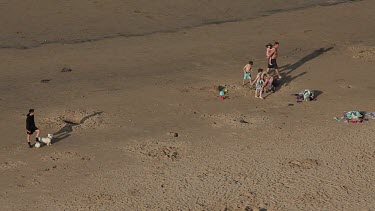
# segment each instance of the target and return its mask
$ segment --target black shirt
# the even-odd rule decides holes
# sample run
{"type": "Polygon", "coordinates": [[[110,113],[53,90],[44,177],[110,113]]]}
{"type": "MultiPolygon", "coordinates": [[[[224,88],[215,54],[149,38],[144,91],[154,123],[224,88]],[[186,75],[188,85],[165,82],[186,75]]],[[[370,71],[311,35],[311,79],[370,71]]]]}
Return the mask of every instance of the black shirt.
{"type": "Polygon", "coordinates": [[[26,125],[26,129],[29,131],[35,131],[37,128],[35,124],[34,117],[34,115],[27,114],[26,125]]]}

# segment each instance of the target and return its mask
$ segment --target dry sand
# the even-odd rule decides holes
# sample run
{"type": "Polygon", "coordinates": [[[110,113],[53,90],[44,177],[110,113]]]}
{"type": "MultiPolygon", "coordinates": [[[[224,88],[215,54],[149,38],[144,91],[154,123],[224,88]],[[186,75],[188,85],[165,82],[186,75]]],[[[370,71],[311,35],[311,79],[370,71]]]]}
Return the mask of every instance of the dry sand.
{"type": "Polygon", "coordinates": [[[375,120],[357,124],[338,123],[332,119],[347,110],[375,111],[375,15],[375,2],[371,0],[356,1],[299,1],[295,0],[217,1],[144,1],[14,1],[1,1],[0,78],[0,176],[0,210],[367,210],[375,210],[375,120]],[[265,67],[265,44],[276,40],[281,43],[279,63],[283,80],[279,90],[262,101],[254,98],[254,91],[247,87],[242,87],[242,68],[249,59],[254,59],[255,68],[265,67]],[[56,133],[53,146],[28,149],[25,138],[25,114],[29,108],[36,108],[36,121],[44,137],[49,133],[56,133]],[[307,88],[321,91],[317,101],[297,104],[292,94],[307,88]],[[229,99],[222,101],[218,99],[217,85],[227,85],[229,99]]]}

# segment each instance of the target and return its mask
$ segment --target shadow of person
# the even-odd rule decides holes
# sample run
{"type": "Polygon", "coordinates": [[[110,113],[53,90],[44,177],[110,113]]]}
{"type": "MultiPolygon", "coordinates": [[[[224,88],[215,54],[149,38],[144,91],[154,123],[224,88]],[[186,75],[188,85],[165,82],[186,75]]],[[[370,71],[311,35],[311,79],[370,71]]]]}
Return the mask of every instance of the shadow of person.
{"type": "Polygon", "coordinates": [[[63,134],[61,135],[60,135],[56,137],[53,138],[53,143],[56,143],[64,139],[69,137],[70,136],[72,135],[70,134],[63,134]]]}
{"type": "Polygon", "coordinates": [[[94,116],[99,115],[103,113],[102,111],[98,111],[100,112],[95,112],[82,118],[78,123],[71,122],[67,120],[63,120],[66,124],[59,130],[52,135],[54,135],[53,142],[56,143],[64,139],[69,137],[73,131],[73,127],[78,126],[82,124],[90,118],[94,116]]]}
{"type": "Polygon", "coordinates": [[[289,83],[297,78],[306,74],[307,74],[307,72],[303,72],[295,76],[289,76],[291,75],[284,76],[284,78],[280,81],[285,81],[283,82],[285,83],[281,82],[281,85],[287,86],[289,83]]]}
{"type": "Polygon", "coordinates": [[[291,67],[291,64],[287,64],[279,67],[280,71],[280,72],[287,69],[290,65],[291,67]]]}
{"type": "Polygon", "coordinates": [[[53,137],[53,142],[56,143],[70,136],[70,135],[73,131],[73,126],[76,126],[80,124],[76,124],[64,121],[67,124],[61,128],[61,129],[53,134],[54,138],[53,137]]]}
{"type": "Polygon", "coordinates": [[[294,80],[299,77],[306,74],[308,72],[304,72],[296,76],[290,77],[290,73],[291,73],[303,65],[307,62],[312,60],[333,49],[333,47],[328,47],[330,48],[320,48],[315,50],[309,54],[305,56],[298,61],[293,64],[289,64],[282,66],[281,74],[283,77],[282,82],[283,80],[282,84],[286,86],[293,80],[294,80]]]}
{"type": "Polygon", "coordinates": [[[309,54],[305,56],[295,63],[290,65],[285,65],[283,70],[282,71],[284,76],[288,75],[289,74],[300,67],[307,62],[312,60],[333,49],[333,47],[328,47],[330,48],[320,48],[315,50],[309,54]]]}

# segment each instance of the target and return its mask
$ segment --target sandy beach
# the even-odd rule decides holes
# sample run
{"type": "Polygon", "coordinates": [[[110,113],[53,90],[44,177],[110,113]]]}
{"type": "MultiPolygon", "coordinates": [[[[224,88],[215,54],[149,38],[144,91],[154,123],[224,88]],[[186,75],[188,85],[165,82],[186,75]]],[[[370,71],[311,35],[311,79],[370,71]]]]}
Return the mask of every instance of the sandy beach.
{"type": "Polygon", "coordinates": [[[375,15],[375,2],[371,0],[353,1],[315,0],[310,1],[292,0],[244,0],[230,1],[220,0],[130,1],[126,0],[100,1],[89,0],[75,1],[26,1],[1,1],[0,16],[2,31],[0,38],[0,133],[0,210],[215,210],[238,211],[350,210],[375,211],[375,120],[371,119],[358,124],[338,122],[333,119],[351,110],[375,112],[375,15]],[[275,93],[264,93],[264,100],[254,98],[254,88],[242,86],[243,66],[250,60],[254,61],[254,69],[266,68],[265,44],[276,41],[280,42],[278,63],[283,77],[275,93]],[[34,108],[36,123],[45,138],[49,132],[55,135],[52,146],[27,148],[25,124],[26,115],[29,108],[34,108]],[[317,90],[317,101],[297,103],[293,94],[305,89],[317,90]],[[220,101],[217,86],[225,86],[228,90],[227,99],[220,101]]]}

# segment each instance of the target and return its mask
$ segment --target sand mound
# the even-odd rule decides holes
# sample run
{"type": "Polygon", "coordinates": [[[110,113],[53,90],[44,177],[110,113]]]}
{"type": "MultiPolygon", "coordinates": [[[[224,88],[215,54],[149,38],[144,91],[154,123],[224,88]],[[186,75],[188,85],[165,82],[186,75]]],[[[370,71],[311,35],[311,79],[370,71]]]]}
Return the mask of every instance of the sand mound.
{"type": "Polygon", "coordinates": [[[195,93],[218,93],[218,86],[214,85],[210,86],[189,86],[181,88],[179,88],[175,89],[179,91],[179,92],[186,93],[192,92],[195,93]]]}
{"type": "Polygon", "coordinates": [[[214,206],[209,208],[208,210],[215,210],[230,211],[234,210],[249,211],[267,211],[266,207],[268,206],[268,203],[262,203],[258,198],[256,193],[247,191],[240,194],[232,200],[227,201],[222,204],[218,204],[214,206]]]}
{"type": "Polygon", "coordinates": [[[170,142],[156,141],[150,140],[152,141],[145,141],[140,144],[134,145],[136,146],[131,146],[126,148],[128,151],[140,154],[148,158],[164,160],[177,161],[183,158],[186,154],[186,146],[184,143],[180,142],[179,143],[175,142],[170,142]]]}
{"type": "Polygon", "coordinates": [[[82,200],[87,200],[88,204],[96,206],[101,205],[101,206],[105,205],[109,205],[114,203],[117,198],[113,195],[112,195],[105,193],[97,193],[93,194],[85,194],[85,199],[82,200]]]}
{"type": "Polygon", "coordinates": [[[349,50],[351,53],[353,58],[355,59],[359,59],[363,61],[370,62],[374,62],[375,60],[375,47],[361,46],[353,46],[349,48],[349,50]]]}
{"type": "Polygon", "coordinates": [[[245,91],[248,91],[249,89],[248,87],[244,87],[241,85],[233,84],[225,85],[227,84],[223,85],[219,85],[201,86],[190,86],[182,88],[177,88],[177,90],[183,93],[187,93],[191,92],[196,93],[208,93],[217,95],[219,94],[219,90],[225,90],[227,95],[242,93],[245,91]]]}
{"type": "Polygon", "coordinates": [[[241,114],[237,115],[233,114],[209,114],[207,115],[202,115],[202,118],[206,118],[212,120],[213,122],[211,127],[215,127],[219,128],[228,126],[232,128],[239,128],[254,127],[265,124],[270,121],[267,117],[261,116],[249,116],[241,114]]]}
{"type": "Polygon", "coordinates": [[[352,85],[348,83],[350,82],[346,81],[348,80],[342,79],[341,78],[339,79],[334,80],[334,83],[337,84],[338,87],[344,89],[349,89],[356,88],[352,85]]]}

